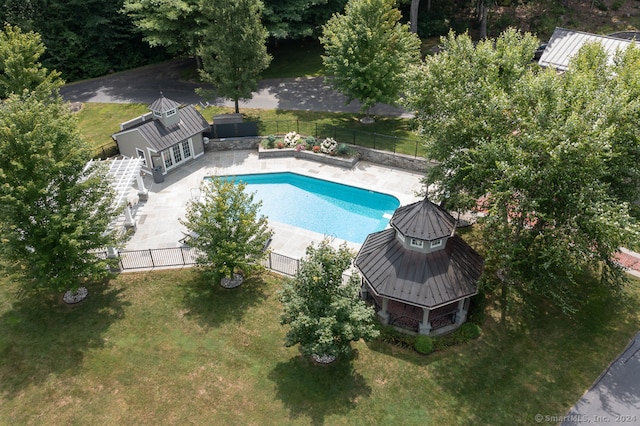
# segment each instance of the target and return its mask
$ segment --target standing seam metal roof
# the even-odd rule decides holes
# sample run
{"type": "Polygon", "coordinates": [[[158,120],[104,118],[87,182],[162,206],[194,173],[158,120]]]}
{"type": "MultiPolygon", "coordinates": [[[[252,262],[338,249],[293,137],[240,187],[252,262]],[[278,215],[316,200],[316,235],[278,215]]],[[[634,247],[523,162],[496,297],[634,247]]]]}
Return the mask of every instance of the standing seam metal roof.
{"type": "Polygon", "coordinates": [[[451,236],[455,229],[456,221],[448,212],[425,198],[424,200],[397,208],[390,222],[392,226],[398,230],[405,237],[431,241],[451,236]]]}
{"type": "Polygon", "coordinates": [[[397,240],[394,229],[388,229],[368,236],[355,260],[355,264],[375,292],[379,295],[417,306],[432,309],[459,299],[477,294],[477,282],[482,273],[485,260],[457,235],[449,238],[444,249],[429,253],[424,253],[406,249],[401,242],[397,240]]]}
{"type": "Polygon", "coordinates": [[[123,132],[136,131],[142,135],[152,148],[157,151],[161,151],[179,143],[197,134],[205,131],[209,129],[209,125],[201,114],[196,110],[194,106],[190,105],[180,109],[178,112],[180,115],[180,121],[172,126],[165,127],[160,120],[155,120],[147,121],[135,127],[114,134],[115,137],[123,132]]]}
{"type": "Polygon", "coordinates": [[[560,28],[556,28],[547,45],[539,61],[539,65],[545,67],[553,67],[560,71],[565,71],[569,68],[569,63],[572,57],[577,54],[581,47],[587,43],[598,42],[601,44],[609,56],[610,62],[617,50],[624,50],[630,45],[637,42],[619,38],[576,31],[560,28]]]}

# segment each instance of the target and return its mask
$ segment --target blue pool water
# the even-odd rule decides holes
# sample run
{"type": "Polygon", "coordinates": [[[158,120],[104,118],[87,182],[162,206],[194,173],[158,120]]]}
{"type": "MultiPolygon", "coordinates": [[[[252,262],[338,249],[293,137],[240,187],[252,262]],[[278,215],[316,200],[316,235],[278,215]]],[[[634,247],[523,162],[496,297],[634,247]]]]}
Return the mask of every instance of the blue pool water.
{"type": "Polygon", "coordinates": [[[363,243],[368,234],[385,229],[393,213],[400,203],[396,197],[381,193],[288,172],[280,173],[249,174],[223,177],[246,183],[246,191],[255,193],[255,200],[262,200],[261,214],[272,220],[357,243],[363,243]]]}

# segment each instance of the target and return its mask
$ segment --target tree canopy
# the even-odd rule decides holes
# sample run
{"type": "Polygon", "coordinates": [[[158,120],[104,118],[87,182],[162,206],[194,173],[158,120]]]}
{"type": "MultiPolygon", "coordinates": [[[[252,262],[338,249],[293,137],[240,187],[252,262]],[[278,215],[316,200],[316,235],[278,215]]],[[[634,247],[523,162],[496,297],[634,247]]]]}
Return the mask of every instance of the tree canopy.
{"type": "Polygon", "coordinates": [[[285,346],[300,344],[302,353],[307,356],[315,355],[336,357],[347,354],[351,351],[350,342],[362,339],[369,340],[377,336],[378,332],[374,324],[374,311],[359,298],[359,280],[357,274],[353,274],[345,283],[343,274],[351,264],[353,257],[346,245],[342,245],[337,251],[331,247],[326,238],[317,247],[309,246],[294,278],[286,280],[283,286],[280,297],[283,307],[283,313],[280,322],[290,326],[285,337],[285,346]]]}
{"type": "Polygon", "coordinates": [[[40,64],[39,60],[45,51],[45,47],[42,42],[39,34],[32,32],[23,32],[17,27],[6,23],[0,34],[0,99],[4,99],[13,94],[22,95],[23,91],[36,92],[43,96],[48,96],[64,83],[59,77],[60,73],[54,71],[50,72],[40,64]]]}
{"type": "Polygon", "coordinates": [[[317,37],[321,31],[321,26],[327,22],[333,13],[341,12],[346,4],[346,0],[265,0],[264,5],[263,20],[270,36],[276,39],[297,39],[305,37],[317,37]]]}
{"type": "Polygon", "coordinates": [[[124,0],[122,11],[132,19],[134,24],[141,32],[145,41],[152,47],[163,46],[172,54],[194,54],[200,43],[200,31],[205,23],[200,17],[201,13],[201,0],[124,0]]]}
{"type": "Polygon", "coordinates": [[[638,99],[639,81],[634,77],[640,70],[640,54],[635,46],[618,55],[610,65],[602,46],[590,45],[582,49],[565,74],[559,74],[553,69],[541,70],[531,60],[537,41],[529,34],[508,30],[495,40],[485,40],[475,45],[467,35],[450,35],[442,40],[443,50],[412,70],[406,92],[406,106],[415,111],[428,156],[437,163],[428,171],[426,180],[433,198],[444,201],[449,208],[479,208],[486,215],[481,222],[490,268],[500,272],[504,291],[513,287],[525,301],[544,300],[553,302],[569,315],[578,309],[585,298],[584,277],[589,274],[598,276],[602,285],[616,289],[624,280],[624,274],[613,258],[618,248],[637,238],[637,226],[629,213],[629,202],[638,199],[640,154],[638,121],[640,112],[638,99]]]}
{"type": "MultiPolygon", "coordinates": [[[[268,66],[271,61],[271,57],[267,52],[265,43],[267,36],[267,32],[261,22],[261,3],[257,0],[203,0],[202,8],[207,24],[203,32],[203,42],[198,52],[203,62],[203,69],[199,71],[201,78],[214,86],[216,95],[233,100],[235,104],[235,112],[239,113],[239,99],[251,99],[253,91],[257,89],[260,75],[268,66]]],[[[206,92],[200,91],[205,96],[206,92]]]]}
{"type": "Polygon", "coordinates": [[[266,254],[265,247],[272,234],[268,227],[267,217],[258,216],[261,202],[254,202],[254,194],[245,192],[246,184],[215,177],[213,180],[202,184],[200,200],[191,202],[187,207],[185,219],[180,222],[198,237],[191,240],[189,244],[199,250],[198,264],[214,275],[215,280],[223,278],[231,278],[235,272],[249,273],[261,266],[260,262],[266,254]]]}
{"type": "Polygon", "coordinates": [[[344,14],[335,14],[323,28],[323,33],[320,40],[325,50],[323,61],[334,87],[348,98],[347,102],[357,99],[361,102],[363,111],[369,112],[370,108],[377,103],[395,104],[398,100],[399,94],[404,82],[404,74],[410,64],[418,62],[420,57],[420,39],[409,31],[409,26],[399,23],[401,16],[400,11],[394,7],[394,0],[350,0],[345,9],[344,14]]]}
{"type": "Polygon", "coordinates": [[[108,273],[107,262],[97,257],[94,251],[118,244],[117,235],[106,230],[118,213],[113,205],[114,195],[103,167],[97,164],[87,167],[88,154],[87,146],[80,138],[74,118],[58,96],[44,100],[39,96],[27,93],[20,97],[13,95],[4,101],[0,118],[0,223],[1,253],[4,265],[25,278],[24,283],[37,288],[47,288],[59,291],[76,288],[89,279],[100,278],[108,273]]]}

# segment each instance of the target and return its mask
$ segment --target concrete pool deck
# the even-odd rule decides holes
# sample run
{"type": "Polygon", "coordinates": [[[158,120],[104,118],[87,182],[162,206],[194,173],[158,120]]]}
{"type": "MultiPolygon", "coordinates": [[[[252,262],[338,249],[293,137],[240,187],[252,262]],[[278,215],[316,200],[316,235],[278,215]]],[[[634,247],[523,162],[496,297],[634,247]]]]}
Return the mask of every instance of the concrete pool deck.
{"type": "MultiPolygon", "coordinates": [[[[125,250],[135,250],[180,247],[179,241],[187,229],[179,223],[179,218],[184,218],[186,206],[193,199],[198,198],[200,184],[206,176],[277,172],[289,171],[309,176],[393,195],[400,201],[400,205],[405,205],[421,199],[415,194],[422,190],[423,186],[421,182],[422,174],[361,161],[352,169],[348,169],[296,158],[259,159],[256,150],[239,150],[237,151],[207,152],[201,157],[186,164],[166,175],[163,183],[154,183],[151,175],[144,176],[144,182],[149,194],[147,201],[138,201],[138,188],[132,188],[129,198],[137,225],[137,230],[125,245],[125,250]]],[[[274,252],[295,258],[304,257],[306,247],[313,243],[319,243],[325,236],[311,231],[276,222],[270,221],[270,225],[275,233],[270,247],[274,252]]],[[[361,244],[348,242],[348,246],[357,251],[361,244]]],[[[337,246],[344,241],[335,238],[331,244],[337,246]]]]}

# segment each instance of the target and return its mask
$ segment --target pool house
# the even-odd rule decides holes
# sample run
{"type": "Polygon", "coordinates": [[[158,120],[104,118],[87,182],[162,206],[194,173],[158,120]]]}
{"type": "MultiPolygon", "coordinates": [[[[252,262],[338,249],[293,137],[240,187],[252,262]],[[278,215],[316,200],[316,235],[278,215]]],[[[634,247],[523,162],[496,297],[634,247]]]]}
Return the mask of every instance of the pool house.
{"type": "Polygon", "coordinates": [[[375,306],[378,318],[385,325],[391,325],[403,331],[428,335],[438,335],[452,331],[465,322],[471,297],[478,293],[477,283],[483,271],[484,259],[455,233],[457,221],[447,211],[426,199],[398,208],[391,218],[390,228],[368,235],[355,260],[355,264],[362,276],[361,297],[375,306]]]}
{"type": "Polygon", "coordinates": [[[191,105],[184,106],[162,95],[149,106],[150,112],[121,124],[120,131],[112,135],[118,146],[119,152],[126,157],[142,159],[142,170],[150,173],[153,171],[154,179],[163,180],[162,176],[168,172],[204,154],[204,147],[206,140],[203,133],[209,130],[209,125],[202,115],[191,105]]]}

